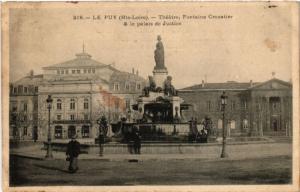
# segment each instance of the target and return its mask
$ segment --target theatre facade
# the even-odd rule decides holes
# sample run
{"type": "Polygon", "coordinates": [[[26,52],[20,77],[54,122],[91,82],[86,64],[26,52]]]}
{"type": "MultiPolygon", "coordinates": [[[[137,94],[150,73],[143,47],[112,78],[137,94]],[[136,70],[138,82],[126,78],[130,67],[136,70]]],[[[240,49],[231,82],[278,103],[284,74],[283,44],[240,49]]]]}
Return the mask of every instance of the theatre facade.
{"type": "Polygon", "coordinates": [[[139,76],[137,71],[127,72],[121,71],[110,65],[104,64],[92,59],[92,56],[87,53],[83,52],[76,55],[75,59],[49,66],[43,68],[43,74],[39,75],[34,75],[33,71],[27,76],[22,78],[17,81],[10,84],[10,137],[16,139],[32,139],[36,136],[38,140],[46,140],[48,132],[48,119],[47,98],[50,94],[53,100],[51,111],[51,122],[52,138],[57,139],[68,139],[75,134],[80,138],[84,138],[93,140],[98,134],[98,126],[97,121],[102,115],[106,116],[108,122],[117,122],[122,116],[126,116],[131,111],[131,107],[135,102],[138,96],[140,96],[145,85],[145,80],[139,76]]]}
{"type": "Polygon", "coordinates": [[[186,102],[192,104],[191,110],[187,111],[183,115],[186,119],[195,118],[200,122],[206,117],[211,119],[215,128],[217,128],[219,133],[221,132],[223,122],[222,121],[221,101],[220,97],[224,90],[228,98],[225,114],[225,122],[227,126],[227,136],[262,136],[266,135],[277,136],[288,136],[292,135],[292,84],[273,77],[273,78],[265,82],[251,82],[245,83],[230,81],[223,83],[207,83],[203,81],[201,84],[185,88],[179,90],[179,96],[183,98],[186,102]]]}

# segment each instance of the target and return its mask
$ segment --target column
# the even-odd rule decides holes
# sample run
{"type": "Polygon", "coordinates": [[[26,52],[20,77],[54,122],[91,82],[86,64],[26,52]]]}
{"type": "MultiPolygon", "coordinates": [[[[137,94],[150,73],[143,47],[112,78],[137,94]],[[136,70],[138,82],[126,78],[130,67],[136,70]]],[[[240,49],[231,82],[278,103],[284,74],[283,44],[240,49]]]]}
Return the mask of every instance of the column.
{"type": "Polygon", "coordinates": [[[284,97],[280,97],[280,130],[287,132],[286,128],[285,115],[284,103],[283,101],[284,97]]]}
{"type": "Polygon", "coordinates": [[[267,107],[266,111],[267,119],[267,126],[266,130],[269,131],[270,131],[270,97],[266,97],[267,107]]]}

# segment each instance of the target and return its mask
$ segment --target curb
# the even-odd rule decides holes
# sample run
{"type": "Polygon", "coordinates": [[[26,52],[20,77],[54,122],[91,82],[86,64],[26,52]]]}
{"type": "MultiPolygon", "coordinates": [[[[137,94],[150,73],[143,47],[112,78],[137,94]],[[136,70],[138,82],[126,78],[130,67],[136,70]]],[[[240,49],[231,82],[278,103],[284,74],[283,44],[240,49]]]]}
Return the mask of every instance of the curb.
{"type": "Polygon", "coordinates": [[[19,154],[11,153],[10,156],[14,156],[24,158],[38,160],[45,160],[45,158],[34,156],[19,154]]]}

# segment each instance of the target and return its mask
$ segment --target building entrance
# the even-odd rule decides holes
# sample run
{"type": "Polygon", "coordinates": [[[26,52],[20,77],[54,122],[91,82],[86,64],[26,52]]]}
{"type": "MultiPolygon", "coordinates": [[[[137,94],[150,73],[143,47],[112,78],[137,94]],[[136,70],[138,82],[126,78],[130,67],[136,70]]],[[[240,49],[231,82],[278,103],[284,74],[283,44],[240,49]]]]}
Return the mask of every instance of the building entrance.
{"type": "Polygon", "coordinates": [[[280,121],[278,117],[274,116],[273,115],[271,122],[271,130],[274,131],[279,131],[280,127],[280,121]]]}
{"type": "Polygon", "coordinates": [[[72,138],[72,136],[76,134],[76,130],[75,126],[72,125],[68,127],[68,138],[72,138]]]}

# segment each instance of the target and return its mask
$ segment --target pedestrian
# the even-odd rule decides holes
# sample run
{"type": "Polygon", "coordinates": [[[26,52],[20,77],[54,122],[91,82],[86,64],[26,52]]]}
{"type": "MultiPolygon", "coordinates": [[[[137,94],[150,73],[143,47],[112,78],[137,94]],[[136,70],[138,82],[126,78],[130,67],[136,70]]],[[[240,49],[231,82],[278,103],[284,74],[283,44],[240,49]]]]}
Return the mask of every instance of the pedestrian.
{"type": "Polygon", "coordinates": [[[75,173],[78,169],[78,157],[80,153],[80,144],[76,139],[76,135],[73,135],[70,142],[67,145],[67,149],[66,153],[67,157],[66,160],[69,161],[69,168],[70,173],[75,173]]]}
{"type": "Polygon", "coordinates": [[[141,137],[138,130],[137,129],[134,133],[134,138],[133,136],[134,144],[134,150],[135,154],[140,154],[141,144],[141,137]]]}

